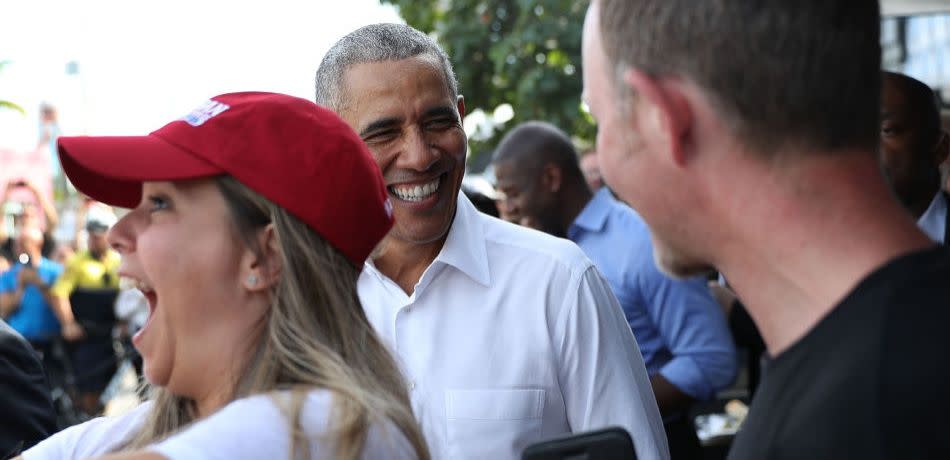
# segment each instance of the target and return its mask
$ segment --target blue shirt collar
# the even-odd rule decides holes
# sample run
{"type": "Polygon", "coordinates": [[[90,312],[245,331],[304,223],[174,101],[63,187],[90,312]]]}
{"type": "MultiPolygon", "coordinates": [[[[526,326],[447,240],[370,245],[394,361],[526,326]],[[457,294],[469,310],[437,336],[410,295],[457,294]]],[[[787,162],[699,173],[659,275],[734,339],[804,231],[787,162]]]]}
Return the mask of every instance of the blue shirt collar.
{"type": "Polygon", "coordinates": [[[938,191],[925,213],[920,217],[917,223],[921,230],[929,236],[933,240],[942,243],[945,235],[945,227],[947,220],[948,205],[943,191],[938,191]]]}
{"type": "MultiPolygon", "coordinates": [[[[615,199],[607,188],[603,187],[593,195],[592,199],[587,204],[581,212],[575,219],[571,227],[578,227],[585,230],[593,232],[599,232],[603,230],[611,209],[614,204],[615,199]]],[[[568,229],[570,234],[572,229],[568,229]]]]}

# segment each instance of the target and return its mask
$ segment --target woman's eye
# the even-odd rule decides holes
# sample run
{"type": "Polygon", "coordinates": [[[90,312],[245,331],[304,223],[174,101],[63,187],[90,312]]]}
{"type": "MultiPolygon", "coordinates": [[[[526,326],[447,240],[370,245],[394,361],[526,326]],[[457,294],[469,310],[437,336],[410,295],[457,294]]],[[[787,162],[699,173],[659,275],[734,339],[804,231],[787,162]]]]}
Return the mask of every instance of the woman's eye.
{"type": "Polygon", "coordinates": [[[167,209],[169,206],[169,202],[165,197],[159,196],[148,196],[149,207],[149,211],[153,212],[167,209]]]}

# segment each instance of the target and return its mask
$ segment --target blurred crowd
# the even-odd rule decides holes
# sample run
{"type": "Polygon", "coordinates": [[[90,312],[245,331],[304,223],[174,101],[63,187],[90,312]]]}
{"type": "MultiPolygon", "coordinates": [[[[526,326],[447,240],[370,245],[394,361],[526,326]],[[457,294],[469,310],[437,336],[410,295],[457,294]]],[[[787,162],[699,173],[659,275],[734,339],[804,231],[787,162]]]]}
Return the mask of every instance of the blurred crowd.
{"type": "Polygon", "coordinates": [[[60,426],[68,426],[101,414],[105,403],[101,396],[124,358],[140,363],[128,341],[129,335],[144,323],[147,307],[136,289],[120,289],[118,270],[120,257],[107,243],[106,234],[117,219],[114,208],[80,195],[62,200],[59,209],[38,185],[24,179],[14,179],[5,185],[2,200],[5,217],[0,234],[0,315],[7,324],[25,338],[41,357],[51,388],[60,426]],[[62,221],[60,215],[68,215],[68,225],[62,221]],[[70,235],[57,239],[56,235],[70,235]]]}

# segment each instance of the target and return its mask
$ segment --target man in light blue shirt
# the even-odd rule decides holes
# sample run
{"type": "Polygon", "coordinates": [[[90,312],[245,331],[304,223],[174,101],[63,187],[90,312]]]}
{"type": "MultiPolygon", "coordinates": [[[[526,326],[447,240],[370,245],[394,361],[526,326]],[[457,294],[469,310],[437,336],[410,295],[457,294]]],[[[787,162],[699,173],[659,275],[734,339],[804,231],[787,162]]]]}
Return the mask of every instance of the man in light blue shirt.
{"type": "Polygon", "coordinates": [[[712,399],[717,391],[731,384],[736,374],[737,364],[734,345],[721,309],[711,295],[703,277],[676,281],[660,273],[653,259],[653,247],[648,227],[634,210],[615,199],[606,187],[594,194],[590,190],[579,168],[577,154],[567,135],[548,123],[530,122],[516,127],[502,140],[492,159],[498,188],[502,195],[499,208],[503,218],[572,240],[580,246],[606,278],[619,301],[640,347],[660,410],[665,420],[672,458],[694,458],[699,448],[694,429],[684,415],[693,402],[712,399]]]}
{"type": "Polygon", "coordinates": [[[12,268],[0,276],[0,313],[9,325],[35,346],[42,348],[50,343],[51,339],[60,335],[60,324],[51,306],[49,289],[62,272],[62,266],[41,256],[41,249],[44,241],[42,233],[38,228],[31,226],[21,228],[16,242],[17,250],[17,261],[12,268]]]}
{"type": "Polygon", "coordinates": [[[950,153],[950,137],[941,130],[939,109],[936,97],[932,89],[922,82],[903,74],[884,71],[882,81],[881,106],[881,157],[884,171],[893,191],[901,203],[918,220],[918,226],[934,241],[946,244],[950,230],[948,211],[948,195],[941,187],[940,165],[950,153]]]}

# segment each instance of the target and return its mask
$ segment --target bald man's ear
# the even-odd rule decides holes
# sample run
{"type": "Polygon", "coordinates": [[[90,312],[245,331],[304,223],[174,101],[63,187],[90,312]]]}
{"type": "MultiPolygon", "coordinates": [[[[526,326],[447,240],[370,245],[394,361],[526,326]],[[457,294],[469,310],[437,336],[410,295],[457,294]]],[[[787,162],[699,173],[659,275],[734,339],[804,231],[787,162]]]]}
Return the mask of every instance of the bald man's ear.
{"type": "Polygon", "coordinates": [[[557,165],[550,163],[543,167],[541,177],[543,189],[551,193],[558,193],[562,185],[563,175],[561,170],[557,165]]]}
{"type": "Polygon", "coordinates": [[[950,134],[946,131],[941,131],[939,139],[935,147],[934,154],[934,164],[939,167],[947,159],[950,154],[950,134]]]}

